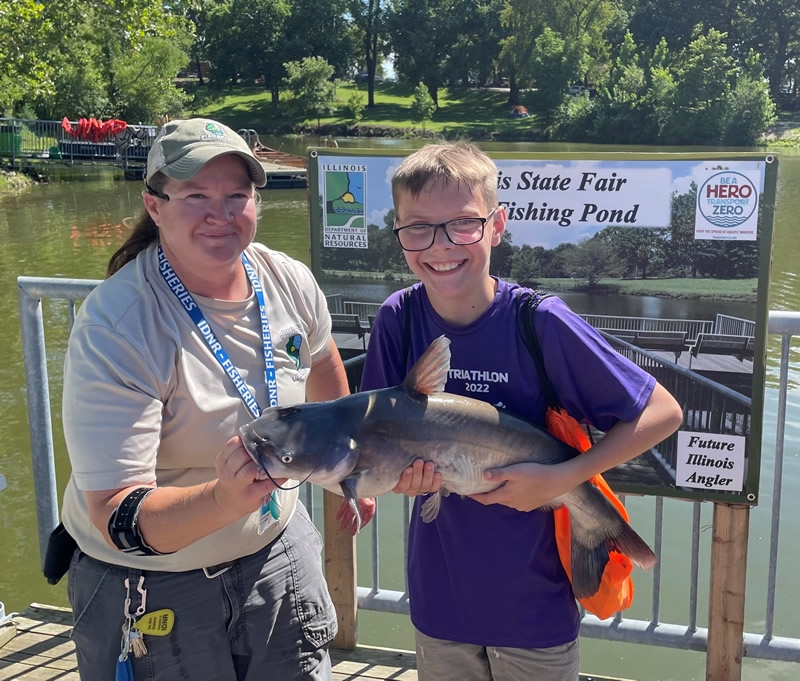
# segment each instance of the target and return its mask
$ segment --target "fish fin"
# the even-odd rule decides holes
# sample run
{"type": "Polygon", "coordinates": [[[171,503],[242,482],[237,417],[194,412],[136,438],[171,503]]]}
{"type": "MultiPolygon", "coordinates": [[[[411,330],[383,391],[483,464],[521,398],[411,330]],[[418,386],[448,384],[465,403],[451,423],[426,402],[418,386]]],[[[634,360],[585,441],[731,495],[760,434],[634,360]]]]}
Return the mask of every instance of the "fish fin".
{"type": "Polygon", "coordinates": [[[451,492],[445,487],[440,487],[439,491],[429,496],[422,506],[421,511],[422,522],[429,523],[436,519],[440,511],[442,498],[448,496],[451,492]]]}
{"type": "Polygon", "coordinates": [[[442,335],[435,339],[410,370],[400,388],[408,392],[429,395],[444,391],[450,367],[450,361],[451,357],[449,349],[450,341],[446,336],[442,335]]]}
{"type": "Polygon", "coordinates": [[[604,570],[609,559],[609,548],[605,541],[594,547],[587,546],[579,542],[573,533],[571,545],[572,579],[572,589],[576,598],[587,598],[593,596],[598,592],[604,570]]]}
{"type": "Polygon", "coordinates": [[[580,541],[577,534],[573,532],[571,545],[572,585],[574,595],[578,598],[592,597],[599,589],[603,573],[609,560],[609,553],[612,549],[624,554],[633,562],[645,569],[652,567],[657,561],[657,557],[652,550],[628,523],[621,518],[622,522],[614,529],[614,534],[603,539],[594,547],[588,546],[580,541]]]}
{"type": "Polygon", "coordinates": [[[362,521],[357,501],[357,494],[356,489],[358,481],[358,476],[354,475],[351,475],[341,481],[340,485],[343,495],[347,501],[350,508],[354,514],[357,530],[359,532],[362,525],[362,521]]]}

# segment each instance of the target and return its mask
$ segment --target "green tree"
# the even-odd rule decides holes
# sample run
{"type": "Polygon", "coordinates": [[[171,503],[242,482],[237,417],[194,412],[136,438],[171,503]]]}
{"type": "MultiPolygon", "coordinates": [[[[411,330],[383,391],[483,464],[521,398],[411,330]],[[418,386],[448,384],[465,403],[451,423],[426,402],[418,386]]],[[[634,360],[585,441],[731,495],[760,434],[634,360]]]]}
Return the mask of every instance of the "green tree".
{"type": "Polygon", "coordinates": [[[380,59],[386,54],[387,43],[385,23],[385,9],[380,0],[349,0],[348,6],[356,34],[356,38],[362,46],[363,61],[364,69],[367,73],[367,106],[372,109],[375,105],[374,90],[375,77],[380,59]]]}
{"type": "Polygon", "coordinates": [[[655,130],[656,138],[660,138],[674,115],[675,101],[675,95],[677,84],[670,67],[670,53],[665,39],[661,38],[649,62],[649,88],[645,98],[645,102],[650,111],[651,119],[651,124],[655,130]]]}
{"type": "Polygon", "coordinates": [[[450,23],[453,18],[448,10],[446,0],[396,0],[387,19],[390,35],[395,67],[401,80],[409,84],[423,82],[427,87],[434,104],[438,105],[438,91],[444,82],[444,64],[449,59],[450,49],[455,38],[450,23]]]}
{"type": "Polygon", "coordinates": [[[286,88],[292,92],[292,103],[299,114],[315,117],[319,128],[320,124],[320,117],[332,114],[336,109],[336,85],[331,79],[335,69],[324,59],[320,57],[307,57],[299,61],[289,62],[284,65],[287,73],[284,83],[286,88]]]}
{"type": "Polygon", "coordinates": [[[676,83],[674,115],[665,130],[666,142],[682,144],[720,144],[723,138],[730,95],[736,76],[736,63],[728,53],[724,34],[711,28],[705,35],[697,26],[694,40],[676,55],[673,70],[676,83]]]}
{"type": "Polygon", "coordinates": [[[776,120],[775,104],[770,97],[768,82],[764,79],[758,55],[751,50],[745,61],[745,66],[741,71],[729,98],[726,127],[723,138],[725,144],[735,146],[751,146],[756,144],[761,133],[776,120]]]}
{"type": "Polygon", "coordinates": [[[500,20],[505,36],[500,40],[501,48],[498,61],[509,75],[512,83],[509,94],[509,104],[519,104],[519,88],[530,88],[536,81],[536,66],[534,60],[535,41],[544,27],[538,9],[538,4],[529,0],[507,0],[500,14],[500,20]]]}
{"type": "Polygon", "coordinates": [[[287,60],[283,50],[283,42],[292,7],[288,0],[227,0],[216,7],[210,14],[206,28],[206,53],[212,64],[212,76],[214,87],[219,89],[229,83],[235,83],[241,78],[251,80],[260,79],[267,90],[271,92],[274,113],[278,111],[281,84],[285,75],[284,64],[287,60]]]}
{"type": "Polygon", "coordinates": [[[589,287],[593,287],[604,277],[614,274],[617,266],[614,259],[614,248],[602,239],[593,237],[587,237],[580,241],[569,253],[567,257],[567,264],[574,276],[584,279],[589,287]]]}
{"type": "Polygon", "coordinates": [[[631,32],[626,32],[617,56],[613,61],[606,85],[600,89],[598,111],[594,125],[594,138],[614,143],[644,143],[652,141],[657,134],[652,125],[652,109],[646,104],[648,89],[645,69],[642,64],[631,32]]]}
{"type": "Polygon", "coordinates": [[[436,110],[436,105],[427,88],[424,83],[420,82],[414,90],[413,101],[411,107],[411,120],[416,123],[422,123],[423,131],[425,130],[426,121],[430,120],[436,110]]]}
{"type": "Polygon", "coordinates": [[[46,3],[48,21],[59,30],[37,49],[45,54],[54,71],[52,94],[35,97],[36,111],[41,116],[51,118],[87,116],[115,117],[134,122],[150,122],[160,114],[178,115],[182,112],[183,94],[172,82],[177,72],[187,61],[193,34],[192,25],[183,15],[172,13],[163,3],[151,0],[85,0],[79,13],[62,3],[46,3]]]}
{"type": "Polygon", "coordinates": [[[354,91],[347,100],[347,107],[350,113],[350,117],[354,124],[359,124],[363,118],[363,113],[365,106],[364,100],[358,91],[354,91]]]}
{"type": "Polygon", "coordinates": [[[675,276],[682,277],[688,276],[693,278],[697,276],[697,269],[696,254],[698,241],[694,238],[695,228],[695,217],[697,202],[697,184],[692,181],[689,191],[681,194],[673,193],[671,203],[670,237],[666,245],[667,256],[666,261],[667,266],[675,276]]]}
{"type": "Polygon", "coordinates": [[[537,251],[529,245],[524,244],[512,255],[511,270],[511,276],[513,280],[522,285],[527,286],[534,286],[538,277],[542,275],[540,262],[539,261],[537,251]]]}
{"type": "Polygon", "coordinates": [[[538,86],[536,94],[537,106],[546,120],[551,121],[556,110],[564,97],[564,92],[578,70],[580,62],[584,52],[584,45],[582,40],[568,41],[550,28],[545,28],[541,35],[535,40],[532,64],[536,72],[542,76],[537,79],[538,86]]]}
{"type": "Polygon", "coordinates": [[[500,25],[500,14],[503,7],[503,0],[451,0],[448,9],[451,19],[451,28],[455,36],[449,49],[449,59],[445,60],[442,71],[444,82],[449,85],[466,85],[473,81],[481,84],[487,81],[495,68],[500,51],[500,40],[504,34],[500,25]]]}
{"type": "Polygon", "coordinates": [[[506,229],[502,236],[499,244],[491,250],[490,271],[493,275],[503,278],[507,278],[511,276],[512,260],[515,249],[512,243],[512,236],[510,231],[506,229]]]}
{"type": "Polygon", "coordinates": [[[290,10],[284,33],[280,41],[280,48],[284,62],[299,61],[307,57],[322,58],[333,67],[335,76],[342,79],[351,73],[353,63],[356,57],[356,34],[351,28],[352,21],[348,15],[348,0],[291,0],[289,4],[290,10]]]}
{"type": "Polygon", "coordinates": [[[14,114],[17,107],[24,101],[52,94],[54,89],[54,70],[41,46],[48,43],[55,33],[56,28],[45,12],[45,5],[35,0],[0,0],[0,33],[3,37],[0,41],[0,114],[10,116],[14,114]]]}
{"type": "Polygon", "coordinates": [[[611,262],[624,264],[622,270],[616,269],[618,274],[637,278],[645,279],[653,273],[651,268],[662,266],[665,260],[664,244],[664,230],[659,228],[610,226],[595,235],[596,239],[605,243],[612,249],[611,262]]]}

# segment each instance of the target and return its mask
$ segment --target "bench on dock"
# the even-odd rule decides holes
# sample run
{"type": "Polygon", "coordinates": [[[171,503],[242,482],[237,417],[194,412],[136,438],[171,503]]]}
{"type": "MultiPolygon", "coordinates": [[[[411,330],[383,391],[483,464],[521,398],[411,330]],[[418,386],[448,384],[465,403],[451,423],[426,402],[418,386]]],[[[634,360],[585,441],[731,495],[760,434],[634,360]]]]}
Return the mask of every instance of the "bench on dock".
{"type": "Polygon", "coordinates": [[[701,354],[724,355],[733,356],[742,361],[746,359],[752,360],[754,356],[755,338],[751,336],[724,334],[713,334],[699,333],[690,349],[691,353],[689,369],[691,366],[691,359],[701,354]]]}
{"type": "Polygon", "coordinates": [[[691,346],[688,340],[686,331],[652,331],[628,329],[613,329],[606,328],[597,330],[643,349],[650,350],[668,351],[674,353],[676,364],[683,352],[689,350],[691,346]]]}
{"type": "Polygon", "coordinates": [[[602,333],[607,334],[623,341],[633,344],[636,336],[636,330],[626,329],[598,328],[596,329],[602,333]]]}
{"type": "Polygon", "coordinates": [[[675,362],[677,363],[682,352],[689,350],[690,345],[687,339],[687,331],[643,331],[641,330],[636,332],[636,337],[632,344],[643,349],[665,351],[672,352],[675,356],[675,362]]]}
{"type": "Polygon", "coordinates": [[[366,348],[366,344],[365,335],[370,331],[369,327],[363,324],[358,314],[344,313],[331,313],[332,329],[332,333],[336,333],[356,335],[362,343],[362,347],[366,348]]]}

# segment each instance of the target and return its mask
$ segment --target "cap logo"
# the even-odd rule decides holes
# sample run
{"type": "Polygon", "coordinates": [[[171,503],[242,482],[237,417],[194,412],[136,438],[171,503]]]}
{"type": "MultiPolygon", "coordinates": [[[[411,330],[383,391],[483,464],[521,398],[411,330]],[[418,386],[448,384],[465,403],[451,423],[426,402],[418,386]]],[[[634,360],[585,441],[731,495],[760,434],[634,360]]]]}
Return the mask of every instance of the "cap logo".
{"type": "Polygon", "coordinates": [[[205,139],[224,138],[225,136],[223,131],[217,123],[213,122],[209,122],[205,124],[205,129],[209,134],[201,136],[201,139],[205,139]]]}

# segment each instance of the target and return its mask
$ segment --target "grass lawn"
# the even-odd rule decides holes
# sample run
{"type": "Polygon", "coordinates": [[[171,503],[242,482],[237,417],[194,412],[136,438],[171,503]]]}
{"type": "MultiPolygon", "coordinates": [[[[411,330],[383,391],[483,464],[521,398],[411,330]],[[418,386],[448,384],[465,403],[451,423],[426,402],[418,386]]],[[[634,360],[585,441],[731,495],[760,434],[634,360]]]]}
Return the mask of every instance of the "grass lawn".
{"type": "MultiPolygon", "coordinates": [[[[425,130],[452,136],[464,135],[484,136],[494,133],[506,133],[521,138],[538,128],[536,116],[514,119],[508,117],[509,108],[507,91],[465,88],[451,89],[442,88],[439,92],[439,109],[425,125],[425,130]]],[[[316,128],[317,120],[273,113],[271,94],[258,86],[236,86],[223,99],[208,102],[192,111],[193,114],[217,119],[235,129],[252,128],[261,133],[304,127],[316,128]]],[[[423,125],[410,121],[412,91],[403,84],[384,82],[375,84],[375,107],[364,109],[361,126],[398,128],[398,137],[411,128],[421,131],[423,125]]],[[[365,84],[346,83],[337,88],[338,109],[335,115],[320,119],[322,125],[352,125],[347,100],[358,91],[366,104],[367,94],[365,84]]],[[[289,94],[281,93],[281,109],[288,110],[289,94]]],[[[204,90],[199,90],[200,101],[206,98],[204,90]]]]}
{"type": "MultiPolygon", "coordinates": [[[[692,299],[704,298],[714,300],[749,302],[756,302],[758,280],[754,278],[729,280],[706,278],[636,279],[602,279],[593,290],[586,287],[585,280],[565,278],[536,278],[535,287],[554,292],[567,292],[571,291],[631,295],[638,295],[692,299]]],[[[325,276],[331,279],[340,278],[358,280],[389,280],[406,284],[417,281],[416,276],[409,272],[395,273],[387,277],[385,272],[350,271],[325,269],[325,276]]],[[[509,281],[514,279],[503,277],[509,281]]]]}
{"type": "MultiPolygon", "coordinates": [[[[621,294],[684,298],[706,298],[716,300],[756,301],[758,280],[754,278],[729,280],[708,278],[674,278],[672,279],[602,279],[598,286],[598,292],[607,291],[621,294]]],[[[546,290],[559,291],[585,290],[585,281],[578,279],[545,279],[537,279],[537,284],[546,290]]]]}

